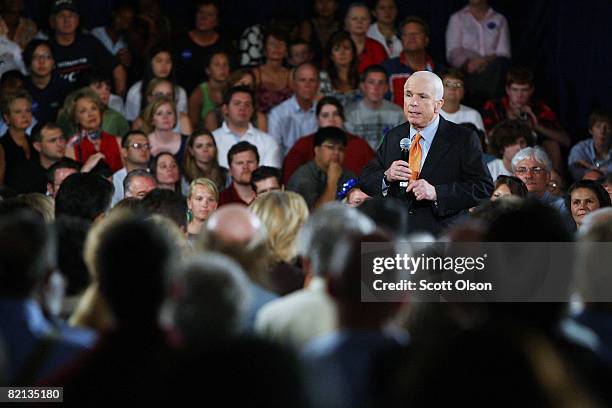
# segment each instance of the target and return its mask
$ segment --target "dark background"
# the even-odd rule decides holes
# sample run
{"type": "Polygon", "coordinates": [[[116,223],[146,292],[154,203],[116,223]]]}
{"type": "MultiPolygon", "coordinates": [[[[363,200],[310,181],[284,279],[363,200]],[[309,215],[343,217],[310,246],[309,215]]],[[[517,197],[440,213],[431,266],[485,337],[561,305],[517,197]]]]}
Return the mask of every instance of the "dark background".
{"type": "MultiPolygon", "coordinates": [[[[570,133],[574,141],[587,137],[586,124],[589,113],[596,108],[611,110],[612,104],[612,0],[489,0],[490,6],[507,17],[510,27],[513,62],[527,65],[535,71],[537,83],[536,93],[546,101],[558,114],[562,123],[570,133]]],[[[219,0],[221,11],[221,31],[232,38],[237,39],[244,28],[254,23],[265,23],[277,14],[291,15],[298,20],[311,15],[313,0],[219,0]]],[[[436,58],[444,61],[445,51],[444,41],[446,25],[450,15],[468,3],[464,0],[396,0],[399,11],[398,21],[405,16],[413,14],[423,18],[431,25],[429,52],[436,58]]],[[[86,27],[91,28],[106,24],[112,8],[125,0],[80,0],[81,16],[86,27]]],[[[191,28],[194,13],[191,0],[160,0],[168,18],[173,22],[173,27],[191,28]]],[[[46,20],[48,1],[26,0],[26,14],[40,24],[46,20]]],[[[341,15],[351,1],[339,0],[341,5],[341,15]]]]}

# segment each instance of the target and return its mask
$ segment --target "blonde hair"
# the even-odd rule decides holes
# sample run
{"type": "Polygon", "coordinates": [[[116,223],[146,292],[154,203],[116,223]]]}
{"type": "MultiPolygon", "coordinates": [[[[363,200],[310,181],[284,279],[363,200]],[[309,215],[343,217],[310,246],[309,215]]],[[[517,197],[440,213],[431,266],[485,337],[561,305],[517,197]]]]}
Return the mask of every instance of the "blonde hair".
{"type": "Polygon", "coordinates": [[[190,183],[187,198],[189,199],[191,198],[196,185],[199,185],[203,187],[208,189],[210,193],[214,196],[218,203],[220,194],[215,182],[207,178],[197,178],[190,183]]]}
{"type": "Polygon", "coordinates": [[[294,192],[288,191],[272,191],[258,196],[250,206],[250,210],[259,217],[266,227],[268,234],[268,245],[272,262],[276,263],[283,262],[291,263],[297,255],[296,245],[298,233],[305,222],[309,215],[308,207],[302,196],[294,192]]]}
{"type": "Polygon", "coordinates": [[[67,116],[78,129],[79,125],[76,120],[75,114],[77,102],[81,99],[88,99],[96,104],[100,112],[100,126],[102,125],[103,117],[106,107],[96,92],[88,86],[79,89],[73,92],[66,97],[64,104],[61,110],[61,113],[67,116]]]}
{"type": "Polygon", "coordinates": [[[143,132],[148,135],[154,131],[153,120],[154,115],[158,108],[166,104],[170,106],[174,114],[175,118],[174,122],[172,126],[175,127],[179,119],[177,110],[175,105],[173,101],[169,97],[161,96],[156,98],[150,103],[147,106],[143,112],[142,117],[143,121],[142,128],[143,132]]]}
{"type": "Polygon", "coordinates": [[[55,204],[53,199],[41,193],[35,192],[18,195],[17,200],[23,203],[33,210],[41,214],[43,218],[46,223],[50,223],[54,221],[55,204]]]}

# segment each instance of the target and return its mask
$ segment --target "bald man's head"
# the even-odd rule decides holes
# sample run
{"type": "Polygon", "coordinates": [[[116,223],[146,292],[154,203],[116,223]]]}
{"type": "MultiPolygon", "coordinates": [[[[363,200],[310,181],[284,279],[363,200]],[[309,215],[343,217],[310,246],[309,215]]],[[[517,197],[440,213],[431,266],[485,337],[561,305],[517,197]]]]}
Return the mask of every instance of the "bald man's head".
{"type": "Polygon", "coordinates": [[[237,204],[231,204],[219,208],[210,218],[206,225],[206,229],[213,235],[215,240],[219,240],[228,245],[234,245],[238,244],[243,245],[248,244],[257,234],[263,227],[263,225],[257,216],[252,213],[244,206],[237,204]]]}

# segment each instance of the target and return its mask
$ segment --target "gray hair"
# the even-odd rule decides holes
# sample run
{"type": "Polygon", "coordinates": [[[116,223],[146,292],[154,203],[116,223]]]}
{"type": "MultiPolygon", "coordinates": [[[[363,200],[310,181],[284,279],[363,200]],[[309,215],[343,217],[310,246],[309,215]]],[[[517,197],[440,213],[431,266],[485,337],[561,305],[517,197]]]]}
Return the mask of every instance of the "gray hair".
{"type": "Polygon", "coordinates": [[[531,158],[544,166],[549,173],[552,169],[552,163],[548,155],[545,151],[538,147],[526,147],[517,152],[512,159],[512,167],[514,172],[519,162],[531,158]]]}
{"type": "Polygon", "coordinates": [[[374,231],[376,225],[370,218],[355,209],[339,203],[329,203],[313,213],[301,230],[298,237],[297,252],[301,256],[311,261],[312,272],[319,277],[326,273],[331,261],[335,244],[340,240],[345,239],[351,234],[368,234],[374,231]]]}
{"type": "Polygon", "coordinates": [[[605,208],[600,208],[585,215],[583,219],[582,225],[580,227],[578,232],[580,237],[588,235],[593,227],[595,227],[602,223],[612,220],[612,207],[603,207],[605,208]]]}
{"type": "Polygon", "coordinates": [[[132,180],[136,177],[143,177],[148,178],[154,181],[157,186],[157,182],[155,178],[148,170],[144,169],[136,169],[129,172],[126,176],[123,181],[124,194],[129,191],[131,191],[131,184],[132,180]]]}
{"type": "Polygon", "coordinates": [[[250,302],[247,278],[239,264],[225,255],[212,252],[205,252],[187,259],[177,270],[174,281],[177,291],[172,300],[171,312],[173,324],[180,332],[188,346],[202,347],[208,344],[216,343],[238,335],[244,326],[243,321],[250,302]]]}
{"type": "Polygon", "coordinates": [[[435,100],[439,100],[443,99],[444,90],[443,83],[440,77],[436,74],[432,72],[428,71],[417,71],[411,75],[411,77],[420,78],[420,77],[424,79],[432,85],[434,89],[434,96],[435,100]]]}
{"type": "MultiPolygon", "coordinates": [[[[612,219],[608,218],[593,225],[586,232],[581,234],[577,253],[576,262],[574,266],[574,282],[575,288],[585,302],[609,301],[612,296],[612,278],[609,273],[609,266],[612,262],[612,251],[609,249],[612,244],[612,219]]],[[[612,210],[612,208],[607,208],[607,210],[612,210]]]]}

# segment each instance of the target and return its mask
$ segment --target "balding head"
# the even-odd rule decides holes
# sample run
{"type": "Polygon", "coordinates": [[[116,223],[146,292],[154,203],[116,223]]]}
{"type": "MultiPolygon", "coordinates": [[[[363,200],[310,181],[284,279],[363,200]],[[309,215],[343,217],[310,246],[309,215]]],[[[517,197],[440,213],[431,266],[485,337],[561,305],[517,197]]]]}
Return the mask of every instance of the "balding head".
{"type": "Polygon", "coordinates": [[[199,249],[207,251],[216,251],[224,254],[238,262],[249,276],[257,282],[264,283],[263,275],[267,267],[268,254],[267,245],[267,235],[265,227],[258,217],[252,213],[244,206],[236,204],[230,204],[220,208],[212,214],[202,231],[199,242],[199,249]]]}
{"type": "Polygon", "coordinates": [[[436,74],[432,72],[428,71],[418,71],[413,73],[406,82],[404,87],[406,88],[410,79],[416,80],[419,79],[426,82],[433,87],[433,94],[436,100],[439,100],[443,98],[444,90],[443,83],[440,77],[436,74]]]}

